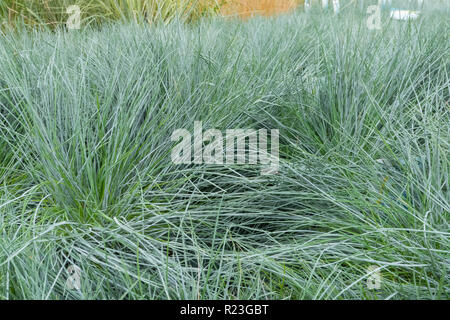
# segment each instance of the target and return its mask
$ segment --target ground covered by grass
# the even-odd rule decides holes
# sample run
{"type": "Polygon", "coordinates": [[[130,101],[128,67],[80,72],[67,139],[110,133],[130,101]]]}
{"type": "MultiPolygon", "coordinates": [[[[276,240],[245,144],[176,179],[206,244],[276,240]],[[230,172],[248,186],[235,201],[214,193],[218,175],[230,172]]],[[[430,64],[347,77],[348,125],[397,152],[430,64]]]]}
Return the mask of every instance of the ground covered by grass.
{"type": "Polygon", "coordinates": [[[68,17],[74,13],[73,9],[68,9],[72,6],[77,6],[80,11],[80,17],[84,25],[89,24],[96,25],[107,22],[116,21],[133,21],[143,23],[152,23],[158,21],[170,21],[177,17],[184,20],[191,21],[196,20],[201,17],[218,13],[223,4],[228,4],[236,0],[3,0],[0,3],[0,25],[13,26],[20,25],[18,26],[57,28],[65,25],[68,17]]]}
{"type": "Polygon", "coordinates": [[[406,22],[383,19],[382,30],[367,30],[365,16],[343,11],[339,14],[296,13],[274,19],[255,18],[247,22],[203,20],[192,26],[175,22],[165,26],[113,25],[94,30],[44,32],[30,31],[0,36],[0,299],[214,299],[361,299],[449,298],[449,145],[450,137],[448,29],[445,11],[428,12],[415,21],[406,22]],[[202,121],[205,129],[263,128],[280,130],[280,166],[278,174],[260,176],[260,165],[177,165],[171,162],[172,132],[182,127],[192,132],[195,120],[202,121]],[[66,286],[70,265],[76,265],[81,272],[79,291],[66,286]],[[369,290],[366,282],[371,276],[369,271],[381,274],[381,289],[369,290]]]}

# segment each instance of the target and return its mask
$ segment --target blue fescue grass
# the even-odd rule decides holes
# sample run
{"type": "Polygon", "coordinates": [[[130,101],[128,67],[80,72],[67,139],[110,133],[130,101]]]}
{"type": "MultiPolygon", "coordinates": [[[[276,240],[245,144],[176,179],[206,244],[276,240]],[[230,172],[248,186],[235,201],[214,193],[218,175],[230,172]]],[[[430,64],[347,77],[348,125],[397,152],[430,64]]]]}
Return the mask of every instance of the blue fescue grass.
{"type": "Polygon", "coordinates": [[[416,21],[400,22],[383,20],[383,30],[367,31],[365,17],[344,11],[339,14],[296,13],[274,19],[253,18],[247,22],[207,20],[188,26],[176,22],[165,26],[111,25],[99,30],[72,32],[26,32],[2,35],[0,43],[0,297],[6,299],[409,299],[449,298],[449,234],[449,87],[448,26],[443,13],[429,12],[416,21]],[[194,120],[203,121],[206,128],[275,128],[280,130],[280,171],[274,176],[260,176],[258,166],[175,165],[170,161],[171,133],[180,127],[192,131],[194,120]],[[67,290],[67,267],[73,263],[81,269],[81,290],[67,290]],[[381,289],[373,291],[367,288],[368,266],[377,266],[382,276],[381,289]]]}

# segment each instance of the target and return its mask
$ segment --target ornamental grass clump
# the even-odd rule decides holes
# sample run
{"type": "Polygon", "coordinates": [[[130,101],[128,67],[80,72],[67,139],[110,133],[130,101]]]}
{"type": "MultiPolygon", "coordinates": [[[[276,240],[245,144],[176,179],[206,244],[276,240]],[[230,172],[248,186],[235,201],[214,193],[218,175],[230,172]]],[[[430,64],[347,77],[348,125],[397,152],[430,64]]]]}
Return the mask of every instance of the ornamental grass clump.
{"type": "Polygon", "coordinates": [[[449,143],[450,139],[448,29],[445,11],[429,11],[414,21],[393,21],[383,18],[382,30],[367,30],[366,16],[344,9],[337,15],[303,11],[269,19],[259,17],[243,22],[209,18],[189,26],[177,20],[168,24],[142,25],[124,22],[70,32],[21,30],[0,35],[0,299],[449,299],[449,143]],[[203,129],[279,129],[279,172],[262,176],[260,164],[176,164],[171,161],[172,133],[179,128],[193,132],[195,121],[202,121],[203,129]],[[374,289],[369,284],[375,272],[379,277],[379,286],[374,289]],[[78,281],[71,282],[70,270],[77,270],[78,281]]]}

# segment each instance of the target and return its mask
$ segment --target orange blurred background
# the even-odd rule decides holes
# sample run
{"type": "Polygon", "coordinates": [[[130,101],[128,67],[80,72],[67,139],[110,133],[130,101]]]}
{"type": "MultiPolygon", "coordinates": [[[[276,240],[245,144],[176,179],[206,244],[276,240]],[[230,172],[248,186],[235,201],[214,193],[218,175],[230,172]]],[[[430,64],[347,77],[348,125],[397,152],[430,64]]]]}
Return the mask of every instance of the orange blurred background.
{"type": "Polygon", "coordinates": [[[232,16],[249,17],[255,15],[265,15],[265,16],[277,14],[287,12],[295,8],[300,4],[304,4],[304,0],[225,0],[221,7],[221,11],[222,15],[227,16],[232,16]]]}

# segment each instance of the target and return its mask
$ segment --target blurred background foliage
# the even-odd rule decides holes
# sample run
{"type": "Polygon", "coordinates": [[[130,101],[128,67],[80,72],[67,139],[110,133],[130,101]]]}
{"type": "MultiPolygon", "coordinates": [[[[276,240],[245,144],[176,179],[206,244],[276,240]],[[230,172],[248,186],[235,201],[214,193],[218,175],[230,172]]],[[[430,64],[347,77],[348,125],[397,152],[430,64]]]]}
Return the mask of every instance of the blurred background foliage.
{"type": "Polygon", "coordinates": [[[169,22],[177,17],[185,21],[192,22],[203,16],[217,15],[247,17],[255,15],[270,15],[289,11],[304,2],[301,0],[1,0],[0,5],[0,18],[3,26],[14,26],[19,24],[33,27],[44,26],[52,28],[65,24],[69,16],[66,9],[70,6],[75,5],[80,7],[82,23],[86,25],[121,20],[151,23],[158,21],[169,22]]]}

